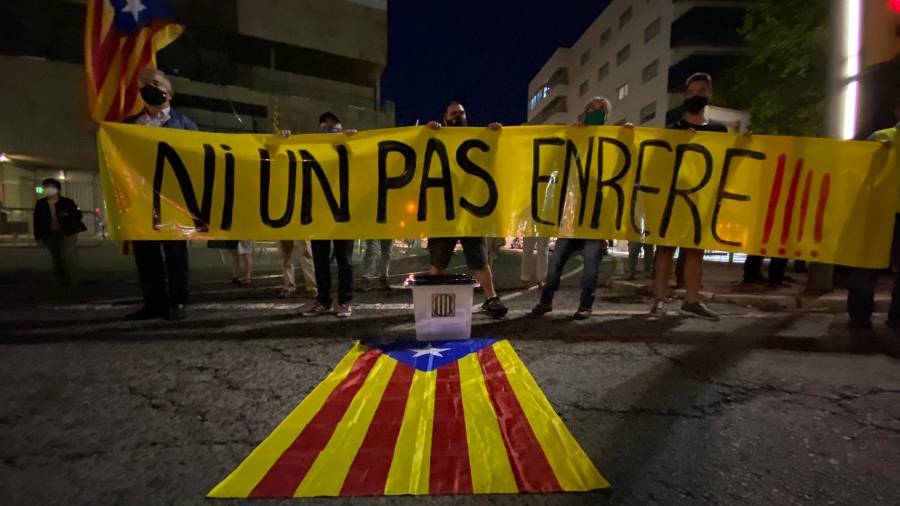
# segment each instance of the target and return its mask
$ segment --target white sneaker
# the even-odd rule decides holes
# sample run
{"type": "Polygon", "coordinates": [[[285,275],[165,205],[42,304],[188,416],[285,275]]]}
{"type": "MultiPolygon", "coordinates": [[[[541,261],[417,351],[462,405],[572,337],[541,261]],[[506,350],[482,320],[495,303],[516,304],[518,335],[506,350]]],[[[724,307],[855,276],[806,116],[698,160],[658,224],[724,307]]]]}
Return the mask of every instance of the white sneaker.
{"type": "Polygon", "coordinates": [[[337,318],[349,318],[352,314],[352,310],[350,304],[342,304],[338,306],[336,314],[337,318]]]}

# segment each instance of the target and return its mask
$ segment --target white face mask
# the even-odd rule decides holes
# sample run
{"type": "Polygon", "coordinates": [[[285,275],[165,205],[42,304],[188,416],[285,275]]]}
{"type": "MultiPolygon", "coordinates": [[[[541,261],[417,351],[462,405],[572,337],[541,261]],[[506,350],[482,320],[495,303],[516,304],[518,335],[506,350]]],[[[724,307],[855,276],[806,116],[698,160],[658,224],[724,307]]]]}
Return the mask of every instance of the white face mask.
{"type": "Polygon", "coordinates": [[[60,192],[57,188],[53,187],[45,187],[44,190],[44,195],[51,197],[56,195],[60,192]]]}

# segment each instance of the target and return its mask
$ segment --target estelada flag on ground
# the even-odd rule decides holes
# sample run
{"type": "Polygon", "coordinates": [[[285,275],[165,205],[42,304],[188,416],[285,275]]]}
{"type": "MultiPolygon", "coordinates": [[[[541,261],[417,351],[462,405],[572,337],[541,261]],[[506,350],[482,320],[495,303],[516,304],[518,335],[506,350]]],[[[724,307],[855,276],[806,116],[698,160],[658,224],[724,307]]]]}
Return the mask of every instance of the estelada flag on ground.
{"type": "Polygon", "coordinates": [[[215,498],[278,498],[289,497],[533,493],[587,491],[609,487],[540,390],[538,386],[507,340],[476,339],[461,341],[396,341],[385,344],[356,344],[322,383],[221,483],[208,494],[215,498]]]}
{"type": "Polygon", "coordinates": [[[140,111],[141,107],[136,84],[138,74],[143,68],[156,66],[156,52],[174,41],[182,32],[182,27],[172,21],[174,15],[164,0],[87,0],[84,47],[87,90],[91,118],[97,121],[119,121],[140,111]]]}

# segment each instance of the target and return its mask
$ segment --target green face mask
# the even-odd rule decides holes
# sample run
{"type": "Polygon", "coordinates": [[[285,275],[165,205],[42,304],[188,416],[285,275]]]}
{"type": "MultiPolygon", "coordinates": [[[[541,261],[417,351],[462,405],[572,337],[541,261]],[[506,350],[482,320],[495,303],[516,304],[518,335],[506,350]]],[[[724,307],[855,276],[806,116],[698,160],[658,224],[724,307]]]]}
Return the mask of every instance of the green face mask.
{"type": "Polygon", "coordinates": [[[595,126],[604,125],[605,123],[606,113],[603,109],[599,109],[589,113],[585,117],[585,124],[595,126]]]}

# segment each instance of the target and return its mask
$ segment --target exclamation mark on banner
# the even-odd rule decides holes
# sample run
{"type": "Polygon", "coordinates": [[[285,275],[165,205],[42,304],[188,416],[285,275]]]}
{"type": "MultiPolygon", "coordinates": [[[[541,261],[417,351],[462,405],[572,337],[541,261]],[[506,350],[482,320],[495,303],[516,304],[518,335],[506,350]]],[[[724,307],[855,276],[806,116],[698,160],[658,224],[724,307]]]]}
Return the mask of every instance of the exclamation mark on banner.
{"type": "MultiPolygon", "coordinates": [[[[768,244],[774,222],[782,187],[786,161],[786,154],[781,154],[778,159],[775,177],[773,181],[764,228],[762,241],[763,245],[768,244]]],[[[759,252],[763,255],[767,255],[767,248],[761,247],[759,252]]]]}
{"type": "MultiPolygon", "coordinates": [[[[816,214],[814,230],[814,242],[820,245],[823,237],[823,226],[824,216],[830,190],[830,174],[825,174],[822,180],[816,214]]],[[[814,250],[810,252],[812,257],[818,257],[818,252],[814,250]]]]}
{"type": "MultiPolygon", "coordinates": [[[[797,237],[797,243],[801,243],[804,235],[805,225],[808,214],[808,208],[813,176],[812,171],[808,171],[805,180],[803,192],[801,199],[800,219],[797,237]]],[[[802,251],[798,250],[794,253],[798,257],[802,255],[802,251]]]]}
{"type": "Polygon", "coordinates": [[[785,245],[790,235],[790,231],[792,224],[793,214],[800,177],[803,169],[803,160],[802,158],[797,161],[791,183],[784,212],[780,242],[781,246],[778,251],[778,255],[785,255],[787,252],[785,245]]]}

